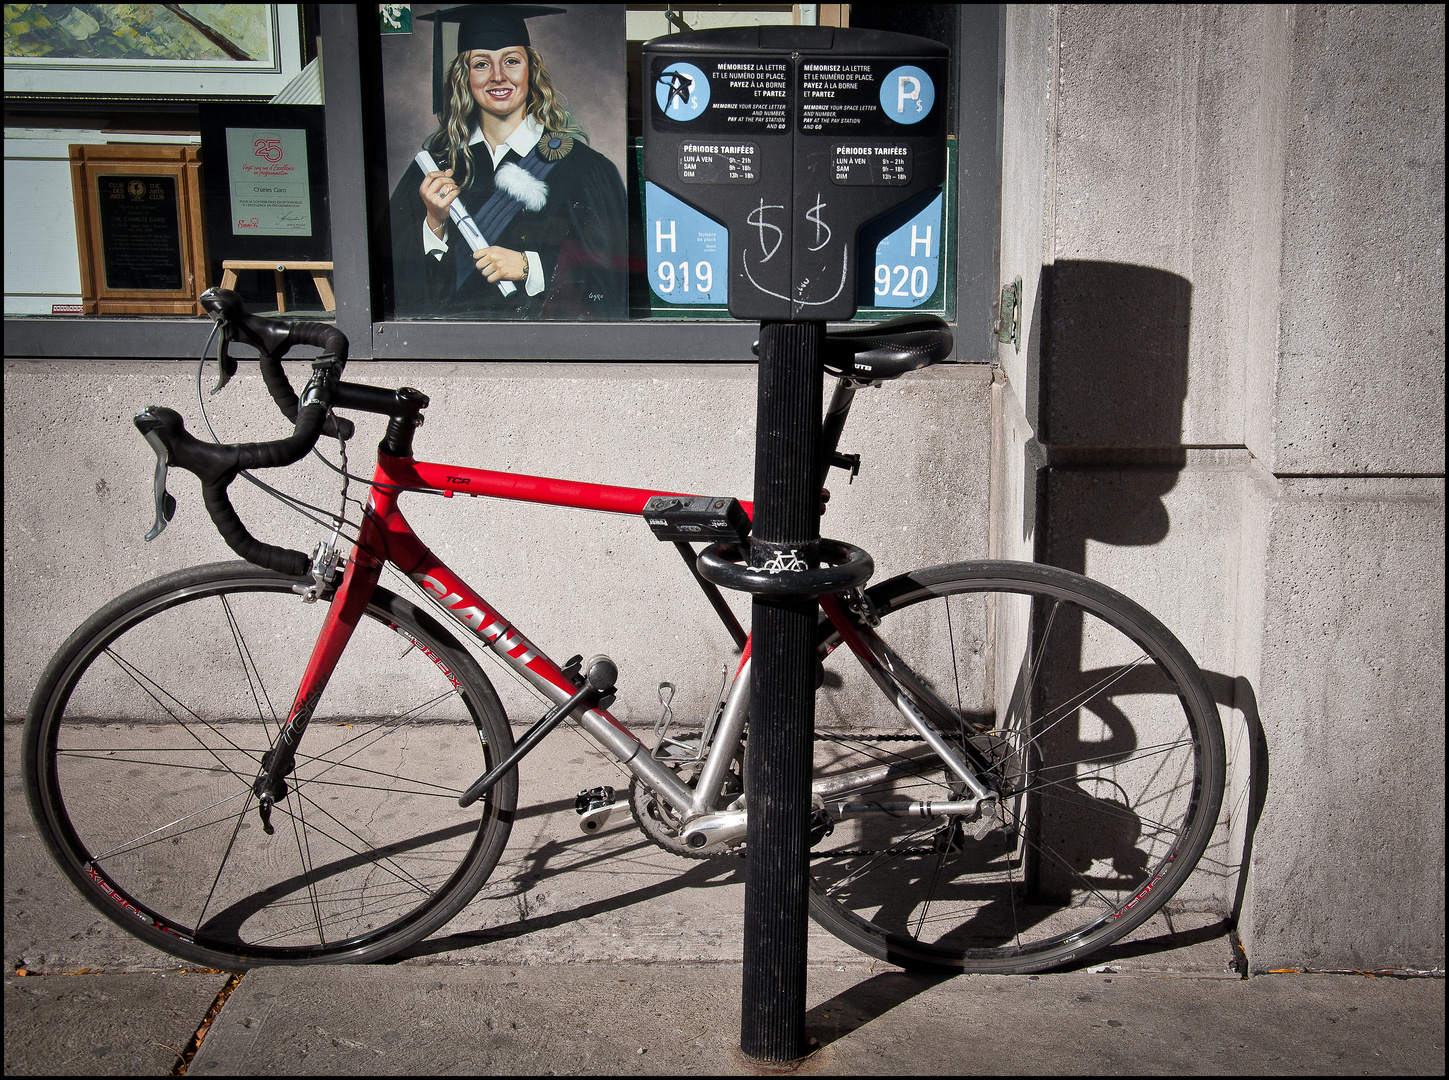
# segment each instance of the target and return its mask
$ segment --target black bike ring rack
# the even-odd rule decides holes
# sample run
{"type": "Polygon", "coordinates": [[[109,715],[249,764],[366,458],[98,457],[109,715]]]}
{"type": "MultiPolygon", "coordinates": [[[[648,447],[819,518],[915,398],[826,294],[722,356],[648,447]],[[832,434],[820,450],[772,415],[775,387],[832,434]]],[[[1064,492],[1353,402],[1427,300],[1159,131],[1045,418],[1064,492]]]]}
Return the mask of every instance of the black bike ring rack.
{"type": "Polygon", "coordinates": [[[873,558],[861,548],[838,541],[822,538],[818,542],[818,554],[827,565],[816,569],[796,570],[773,570],[740,564],[745,556],[739,545],[731,541],[723,541],[705,548],[698,557],[697,566],[701,576],[718,586],[761,596],[803,596],[845,592],[863,585],[874,572],[873,558]]]}

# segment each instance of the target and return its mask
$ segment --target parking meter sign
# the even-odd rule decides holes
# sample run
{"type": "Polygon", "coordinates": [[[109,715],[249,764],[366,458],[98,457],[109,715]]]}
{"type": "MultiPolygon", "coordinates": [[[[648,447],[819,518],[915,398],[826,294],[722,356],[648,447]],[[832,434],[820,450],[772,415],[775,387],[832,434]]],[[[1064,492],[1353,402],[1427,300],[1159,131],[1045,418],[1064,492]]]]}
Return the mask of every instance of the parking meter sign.
{"type": "Polygon", "coordinates": [[[936,292],[939,276],[944,197],[939,193],[931,202],[904,224],[883,238],[875,247],[870,299],[861,301],[883,308],[904,309],[920,307],[936,292]]]}
{"type": "Polygon", "coordinates": [[[915,138],[940,135],[944,110],[936,108],[936,86],[944,83],[945,59],[925,58],[913,64],[902,64],[897,57],[829,55],[802,59],[800,68],[801,92],[800,132],[808,134],[853,135],[890,138],[894,133],[915,138]]]}
{"type": "MultiPolygon", "coordinates": [[[[728,303],[728,231],[723,225],[691,208],[653,183],[645,182],[645,238],[648,278],[653,295],[659,302],[678,307],[722,306],[728,303]]],[[[944,199],[939,192],[906,220],[888,231],[876,222],[861,231],[858,306],[901,310],[920,308],[929,303],[938,291],[942,255],[944,199]]],[[[911,210],[907,207],[892,213],[887,220],[894,222],[911,210]]]]}
{"type": "Polygon", "coordinates": [[[704,114],[710,100],[710,84],[706,75],[695,65],[683,62],[676,62],[666,66],[656,79],[655,94],[658,106],[669,119],[680,122],[689,122],[704,114]]]}
{"type": "Polygon", "coordinates": [[[935,98],[935,82],[927,72],[917,66],[905,65],[894,69],[882,80],[880,90],[880,103],[887,116],[898,123],[911,125],[919,122],[931,114],[935,98]]]}
{"type": "MultiPolygon", "coordinates": [[[[913,248],[908,227],[901,256],[891,246],[884,264],[871,260],[878,252],[856,250],[862,227],[942,186],[946,173],[945,110],[949,49],[921,38],[844,28],[764,27],[690,32],[646,42],[647,104],[644,145],[644,178],[682,203],[672,218],[649,211],[650,222],[687,221],[677,213],[685,208],[723,227],[730,241],[712,251],[728,270],[719,284],[734,318],[787,321],[845,320],[853,317],[864,285],[883,264],[891,277],[878,306],[918,306],[937,290],[941,223],[939,202],[921,209],[913,248]],[[922,246],[925,228],[934,240],[922,246]]],[[[662,250],[650,253],[651,286],[666,303],[700,303],[698,296],[681,297],[681,261],[690,271],[691,293],[699,287],[699,259],[672,258],[673,281],[662,250]]],[[[711,261],[711,297],[719,272],[711,261]]]]}

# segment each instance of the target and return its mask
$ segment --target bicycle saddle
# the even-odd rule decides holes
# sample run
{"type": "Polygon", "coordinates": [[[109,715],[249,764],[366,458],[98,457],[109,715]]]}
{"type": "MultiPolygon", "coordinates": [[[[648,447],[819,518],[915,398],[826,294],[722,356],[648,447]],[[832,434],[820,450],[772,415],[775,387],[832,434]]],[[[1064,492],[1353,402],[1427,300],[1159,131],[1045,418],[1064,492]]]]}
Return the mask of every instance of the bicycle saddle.
{"type": "Polygon", "coordinates": [[[865,381],[877,381],[897,378],[907,372],[934,364],[946,358],[953,349],[953,335],[944,320],[934,315],[914,314],[875,324],[863,324],[842,330],[827,332],[824,350],[824,367],[833,375],[865,381]]]}
{"type": "MultiPolygon", "coordinates": [[[[911,314],[880,323],[858,325],[842,330],[827,332],[824,347],[823,366],[832,375],[869,382],[894,379],[910,371],[935,364],[949,355],[954,343],[948,324],[936,315],[911,314]]],[[[752,349],[758,355],[758,341],[752,349]]]]}

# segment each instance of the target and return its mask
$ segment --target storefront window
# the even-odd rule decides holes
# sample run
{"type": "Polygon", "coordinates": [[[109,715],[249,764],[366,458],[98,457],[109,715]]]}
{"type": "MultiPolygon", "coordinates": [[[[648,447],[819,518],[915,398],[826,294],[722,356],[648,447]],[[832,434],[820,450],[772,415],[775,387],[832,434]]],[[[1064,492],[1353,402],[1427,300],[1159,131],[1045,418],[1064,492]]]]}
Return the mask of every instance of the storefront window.
{"type": "MultiPolygon", "coordinates": [[[[337,319],[359,357],[739,358],[748,354],[751,329],[728,316],[727,230],[641,178],[642,41],[677,30],[774,23],[856,25],[908,32],[890,5],[557,5],[557,14],[510,15],[508,5],[21,5],[5,6],[7,355],[174,355],[204,287],[225,284],[240,291],[251,310],[337,319]],[[588,335],[566,333],[563,323],[592,323],[588,335]],[[103,336],[78,329],[106,319],[103,336]]],[[[859,319],[887,318],[906,310],[956,314],[958,264],[972,259],[983,311],[990,307],[990,204],[962,231],[955,136],[950,137],[948,185],[872,225],[860,238],[859,319]]],[[[914,5],[931,37],[952,41],[965,15],[954,5],[914,5]]],[[[994,9],[982,9],[972,70],[995,71],[994,9]]],[[[973,89],[977,114],[995,110],[994,88],[984,76],[973,89]]],[[[975,162],[997,152],[984,142],[970,151],[975,162]]]]}
{"type": "MultiPolygon", "coordinates": [[[[4,38],[6,95],[6,315],[199,315],[195,299],[202,289],[221,280],[223,262],[236,255],[228,233],[205,212],[216,200],[206,186],[229,172],[225,165],[208,170],[203,125],[207,112],[225,101],[249,111],[256,129],[275,127],[270,100],[320,101],[315,38],[299,5],[12,5],[5,5],[4,38]]],[[[308,261],[327,262],[326,176],[320,175],[320,204],[309,190],[298,197],[295,173],[307,177],[309,157],[323,158],[322,125],[314,123],[310,137],[295,143],[296,161],[273,162],[274,185],[254,185],[248,196],[260,206],[271,196],[278,214],[290,213],[281,203],[307,204],[308,261]]]]}

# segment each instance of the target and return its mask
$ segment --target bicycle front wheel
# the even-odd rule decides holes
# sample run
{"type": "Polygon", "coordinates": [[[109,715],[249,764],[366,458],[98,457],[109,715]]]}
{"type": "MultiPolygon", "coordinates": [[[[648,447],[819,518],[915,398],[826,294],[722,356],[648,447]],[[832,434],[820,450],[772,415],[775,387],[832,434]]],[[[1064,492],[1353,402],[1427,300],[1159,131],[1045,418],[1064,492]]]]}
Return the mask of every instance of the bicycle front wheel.
{"type": "Polygon", "coordinates": [[[816,706],[816,843],[812,851],[812,915],[827,929],[869,954],[906,967],[1001,973],[1034,972],[1069,964],[1123,937],[1161,907],[1187,879],[1210,840],[1222,796],[1225,751],[1215,703],[1194,660],[1160,622],[1125,596],[1079,575],[1037,564],[984,561],[936,567],[898,577],[868,590],[867,618],[879,617],[877,656],[948,747],[975,766],[997,798],[994,814],[961,812],[972,792],[882,696],[828,623],[821,626],[827,675],[816,706]]]}
{"type": "Polygon", "coordinates": [[[304,734],[285,796],[271,811],[272,835],[263,830],[253,786],[288,712],[326,610],[326,602],[306,604],[292,590],[293,580],[241,562],[191,568],[144,584],[107,605],[75,632],[46,669],[26,716],[23,765],[27,797],[39,831],[58,864],[95,907],[147,943],[197,964],[231,970],[272,963],[360,962],[379,959],[433,932],[464,906],[489,875],[507,841],[516,797],[516,771],[467,810],[456,805],[461,792],[513,746],[505,715],[488,680],[458,643],[429,616],[385,589],[377,589],[304,734]]]}

